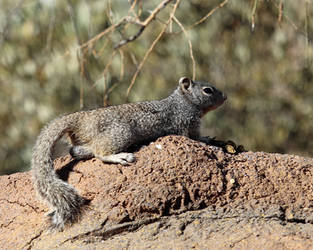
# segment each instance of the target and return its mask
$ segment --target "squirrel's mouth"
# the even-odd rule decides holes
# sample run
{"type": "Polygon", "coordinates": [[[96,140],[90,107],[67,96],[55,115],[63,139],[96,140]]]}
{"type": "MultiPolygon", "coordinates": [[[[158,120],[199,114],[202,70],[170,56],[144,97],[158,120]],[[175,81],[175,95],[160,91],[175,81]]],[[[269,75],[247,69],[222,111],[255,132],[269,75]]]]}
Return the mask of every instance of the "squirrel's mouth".
{"type": "Polygon", "coordinates": [[[227,99],[227,95],[223,93],[222,92],[222,97],[220,101],[220,103],[219,101],[216,105],[212,106],[209,107],[204,110],[203,111],[201,117],[202,117],[207,113],[210,111],[214,110],[223,104],[227,99]]]}
{"type": "Polygon", "coordinates": [[[227,99],[227,95],[223,93],[222,92],[222,96],[221,101],[214,107],[216,108],[223,104],[227,99]]]}
{"type": "Polygon", "coordinates": [[[227,99],[227,95],[223,93],[222,92],[222,96],[220,101],[214,106],[213,106],[211,110],[214,110],[215,109],[224,103],[227,99]]]}

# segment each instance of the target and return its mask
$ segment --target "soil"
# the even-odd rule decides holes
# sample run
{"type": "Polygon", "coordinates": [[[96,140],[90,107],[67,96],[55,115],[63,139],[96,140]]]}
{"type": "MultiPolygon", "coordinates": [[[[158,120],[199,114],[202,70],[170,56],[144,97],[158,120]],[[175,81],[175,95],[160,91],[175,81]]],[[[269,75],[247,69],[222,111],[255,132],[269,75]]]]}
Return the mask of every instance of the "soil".
{"type": "Polygon", "coordinates": [[[195,247],[206,248],[260,248],[264,249],[277,248],[299,248],[308,249],[313,247],[313,159],[293,155],[273,154],[262,152],[245,152],[235,155],[225,153],[219,148],[211,146],[180,136],[168,136],[159,139],[135,153],[137,161],[129,166],[106,164],[97,159],[76,162],[69,156],[57,159],[54,166],[61,178],[72,184],[89,203],[84,209],[81,220],[62,232],[48,233],[47,229],[49,225],[44,216],[48,209],[44,204],[36,199],[29,172],[0,177],[2,189],[0,193],[0,206],[1,210],[0,219],[0,248],[29,248],[42,249],[78,247],[105,248],[187,248],[195,247]]]}

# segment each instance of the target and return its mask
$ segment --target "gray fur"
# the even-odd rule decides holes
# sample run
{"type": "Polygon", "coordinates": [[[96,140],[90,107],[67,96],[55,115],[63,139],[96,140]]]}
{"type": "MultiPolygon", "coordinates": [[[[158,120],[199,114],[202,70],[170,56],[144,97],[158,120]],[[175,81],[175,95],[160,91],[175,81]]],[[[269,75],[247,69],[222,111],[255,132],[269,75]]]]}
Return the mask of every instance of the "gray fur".
{"type": "Polygon", "coordinates": [[[131,103],[88,111],[81,111],[55,119],[46,126],[39,135],[33,150],[32,165],[35,186],[40,196],[52,207],[53,211],[49,214],[52,226],[60,230],[66,225],[76,221],[80,213],[84,200],[72,186],[58,178],[53,168],[52,151],[55,144],[64,134],[68,134],[73,145],[70,152],[73,157],[80,159],[96,157],[106,162],[126,164],[135,160],[134,155],[129,153],[124,153],[130,146],[153,140],[159,137],[171,134],[183,135],[196,140],[200,139],[199,129],[201,117],[207,112],[220,106],[227,98],[224,94],[208,83],[194,82],[188,78],[184,77],[180,79],[178,88],[168,97],[159,101],[151,101],[136,103],[131,103]]]}

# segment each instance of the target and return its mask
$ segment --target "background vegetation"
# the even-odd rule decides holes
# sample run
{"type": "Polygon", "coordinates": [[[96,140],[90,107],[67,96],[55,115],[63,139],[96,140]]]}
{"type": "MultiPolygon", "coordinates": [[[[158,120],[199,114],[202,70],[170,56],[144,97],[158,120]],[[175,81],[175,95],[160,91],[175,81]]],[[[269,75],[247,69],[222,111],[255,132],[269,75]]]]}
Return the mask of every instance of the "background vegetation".
{"type": "Polygon", "coordinates": [[[251,150],[298,154],[313,157],[313,50],[312,46],[313,0],[254,0],[250,1],[220,0],[203,1],[199,0],[179,1],[74,0],[63,1],[49,0],[0,0],[0,174],[29,169],[32,145],[43,125],[60,114],[112,104],[163,98],[173,90],[181,76],[188,76],[213,83],[227,93],[228,101],[223,107],[205,116],[203,133],[225,140],[231,139],[251,150]]]}

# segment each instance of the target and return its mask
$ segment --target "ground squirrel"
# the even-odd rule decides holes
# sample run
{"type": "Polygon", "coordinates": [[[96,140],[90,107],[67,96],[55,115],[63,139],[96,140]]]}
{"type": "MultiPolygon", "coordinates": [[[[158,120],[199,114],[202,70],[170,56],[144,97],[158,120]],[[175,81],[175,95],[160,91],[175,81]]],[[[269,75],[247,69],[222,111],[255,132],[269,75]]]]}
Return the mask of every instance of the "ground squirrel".
{"type": "Polygon", "coordinates": [[[226,95],[208,83],[195,82],[186,77],[181,77],[177,89],[168,97],[159,101],[150,101],[135,103],[130,103],[87,111],[81,111],[57,118],[44,127],[37,139],[32,156],[32,167],[35,186],[40,196],[51,206],[52,210],[48,215],[53,227],[59,230],[63,229],[65,225],[74,222],[80,213],[80,209],[85,201],[72,186],[60,179],[54,170],[52,156],[52,152],[55,144],[64,134],[68,134],[72,144],[70,154],[77,159],[86,159],[95,157],[105,162],[127,164],[136,161],[133,153],[126,153],[130,146],[153,140],[159,137],[171,134],[182,135],[197,140],[201,140],[199,131],[201,118],[208,112],[220,106],[226,99],[226,95]]]}

